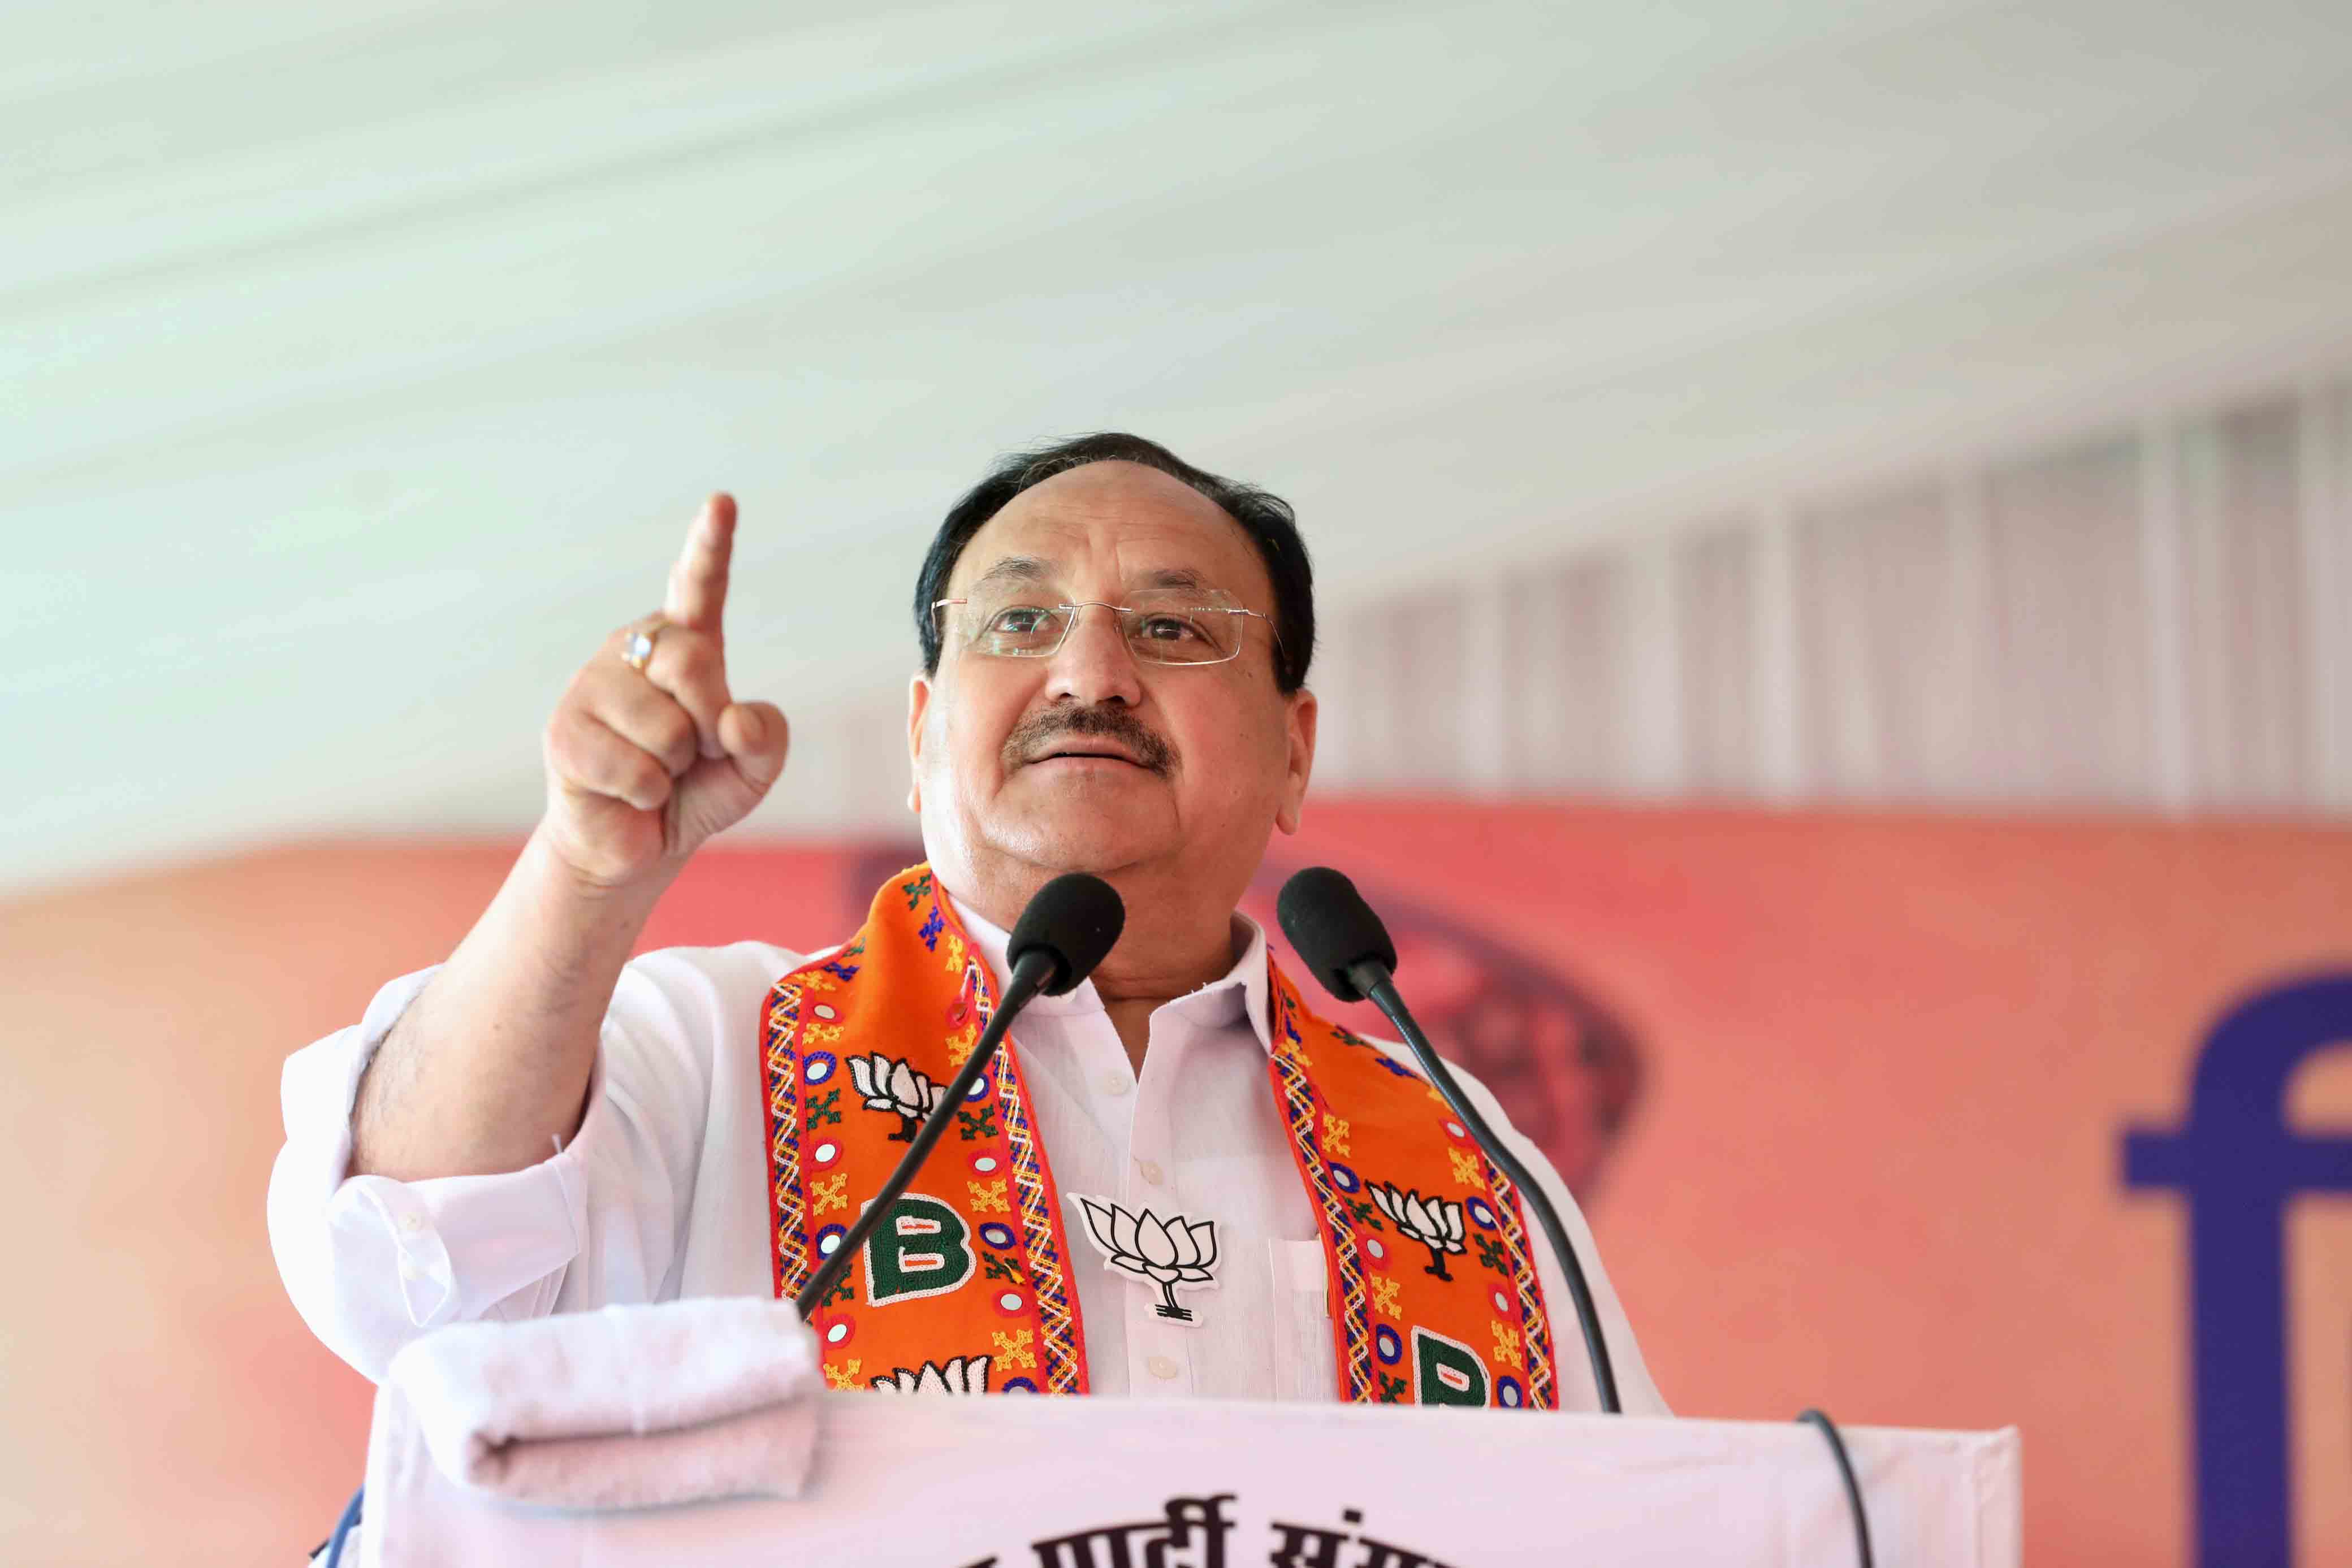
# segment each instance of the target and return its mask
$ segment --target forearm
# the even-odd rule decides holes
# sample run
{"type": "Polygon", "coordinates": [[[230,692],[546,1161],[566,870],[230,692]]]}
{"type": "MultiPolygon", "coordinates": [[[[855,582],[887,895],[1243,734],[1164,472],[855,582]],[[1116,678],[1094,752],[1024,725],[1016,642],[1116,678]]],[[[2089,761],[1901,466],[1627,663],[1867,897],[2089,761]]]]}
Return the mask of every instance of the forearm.
{"type": "Polygon", "coordinates": [[[580,1129],[604,1017],[624,966],[656,902],[695,849],[752,810],[782,770],[789,727],[773,705],[734,703],[726,684],[720,625],[735,519],[732,499],[716,495],[703,508],[672,575],[661,616],[615,630],[572,677],[542,737],[549,775],[548,810],[488,911],[383,1040],[364,1072],[352,1107],[350,1173],[406,1181],[520,1172],[545,1159],[580,1129]]]}
{"type": "Polygon", "coordinates": [[[669,877],[615,890],[588,886],[534,832],[493,901],[458,947],[383,1041],[362,1081],[353,1112],[351,1175],[379,1175],[402,1181],[516,1171],[544,1159],[580,1127],[602,1024],[620,973],[669,877]]]}

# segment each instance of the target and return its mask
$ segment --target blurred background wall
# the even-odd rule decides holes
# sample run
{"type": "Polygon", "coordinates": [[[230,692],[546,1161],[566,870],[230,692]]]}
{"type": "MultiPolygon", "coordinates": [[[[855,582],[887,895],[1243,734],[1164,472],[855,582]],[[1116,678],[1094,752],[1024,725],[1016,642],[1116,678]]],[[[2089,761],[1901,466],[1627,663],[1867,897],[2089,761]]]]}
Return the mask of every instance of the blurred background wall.
{"type": "MultiPolygon", "coordinates": [[[[0,795],[0,1149],[17,1284],[0,1327],[0,1554],[29,1563],[287,1558],[319,1539],[356,1473],[369,1390],[300,1329],[268,1264],[260,1212],[284,1055],[356,1017],[376,983],[446,954],[537,814],[539,727],[566,677],[611,627],[647,610],[701,493],[742,498],[729,657],[738,692],[781,701],[796,726],[786,782],[672,894],[646,942],[832,939],[908,841],[902,737],[913,567],[941,511],[998,451],[1087,428],[1133,428],[1297,503],[1319,574],[1325,730],[1308,830],[1268,870],[1328,858],[1381,889],[1423,1006],[1579,1186],[1668,1400],[1687,1414],[2024,1427],[2033,1558],[2195,1563],[2200,1519],[2270,1531],[2305,1563],[2352,1556],[2352,1187],[2279,1194],[2280,1295],[2191,1277],[2193,1158],[2164,1153],[2231,1009],[2352,977],[2352,23],[2338,5],[1675,4],[1586,15],[1524,5],[883,5],[823,17],[743,5],[236,5],[196,10],[104,4],[0,15],[0,718],[15,742],[0,795]],[[2278,1330],[2224,1354],[2279,1462],[2200,1482],[2217,1411],[2193,1397],[2200,1320],[2224,1309],[2278,1330]]],[[[2320,1007],[2276,1120],[2337,1168],[2352,1117],[2352,1022],[2320,1007]]]]}

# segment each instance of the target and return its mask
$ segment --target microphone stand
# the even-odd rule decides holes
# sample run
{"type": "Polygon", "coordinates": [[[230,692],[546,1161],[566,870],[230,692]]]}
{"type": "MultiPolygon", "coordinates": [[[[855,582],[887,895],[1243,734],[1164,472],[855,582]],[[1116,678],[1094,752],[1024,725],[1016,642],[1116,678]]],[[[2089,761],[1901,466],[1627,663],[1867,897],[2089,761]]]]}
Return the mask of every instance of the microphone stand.
{"type": "Polygon", "coordinates": [[[1613,1368],[1588,1281],[1555,1208],[1522,1162],[1507,1147],[1470,1101],[1411,1015],[1395,987],[1390,967],[1374,956],[1351,962],[1346,973],[1362,995],[1374,1002],[1400,1033],[1423,1071],[1486,1154],[1501,1169],[1535,1214],[1546,1234],[1567,1282],[1591,1361],[1601,1410],[1613,1416],[1622,1412],[1613,1368]]]}
{"type": "Polygon", "coordinates": [[[889,1177],[795,1300],[795,1311],[806,1322],[846,1273],[856,1255],[915,1177],[992,1058],[1014,1015],[1054,977],[1063,961],[1049,947],[1029,947],[1014,961],[997,1009],[964,1064],[945,1090],[940,1103],[923,1123],[889,1177]]]}

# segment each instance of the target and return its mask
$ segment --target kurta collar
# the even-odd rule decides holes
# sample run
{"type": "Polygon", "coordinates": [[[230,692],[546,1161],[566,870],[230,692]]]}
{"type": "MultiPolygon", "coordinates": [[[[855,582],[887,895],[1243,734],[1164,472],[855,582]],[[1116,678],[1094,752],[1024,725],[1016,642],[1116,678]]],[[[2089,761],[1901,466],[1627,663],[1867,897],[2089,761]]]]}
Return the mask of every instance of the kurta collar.
{"type": "MultiPolygon", "coordinates": [[[[1233,915],[1234,938],[1241,954],[1225,976],[1162,1006],[1175,1010],[1196,1027],[1217,1028],[1245,1021],[1263,1050],[1271,1050],[1268,999],[1268,950],[1265,931],[1255,921],[1237,912],[1233,915]]],[[[1006,954],[1010,935],[941,886],[941,891],[968,936],[987,962],[992,980],[1001,992],[1008,968],[1006,954]]],[[[1103,1013],[1106,1009],[1090,978],[1062,997],[1037,996],[1024,1011],[1047,1017],[1064,1017],[1103,1013]]]]}

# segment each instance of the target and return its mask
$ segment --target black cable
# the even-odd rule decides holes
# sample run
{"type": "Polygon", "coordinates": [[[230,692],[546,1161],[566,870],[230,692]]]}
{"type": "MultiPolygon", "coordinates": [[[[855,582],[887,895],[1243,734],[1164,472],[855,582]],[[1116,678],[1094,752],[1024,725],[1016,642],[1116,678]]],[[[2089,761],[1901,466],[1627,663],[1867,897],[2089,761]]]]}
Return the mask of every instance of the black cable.
{"type": "Polygon", "coordinates": [[[1799,1423],[1813,1425],[1822,1433],[1830,1447],[1842,1478],[1854,1525],[1861,1568],[1874,1568],[1874,1557],[1868,1523],[1857,1479],[1847,1450],[1836,1425],[1829,1416],[1817,1408],[1807,1408],[1796,1418],[1799,1423]]]}
{"type": "Polygon", "coordinates": [[[347,1535],[360,1520],[364,1494],[363,1484],[351,1498],[325,1546],[325,1568],[339,1568],[347,1535]]]}
{"type": "Polygon", "coordinates": [[[1553,1206],[1529,1172],[1475,1109],[1405,1008],[1384,967],[1375,959],[1350,968],[1362,994],[1377,1004],[1402,1036],[1423,1070],[1483,1148],[1500,1166],[1543,1228],[1570,1290],[1593,1373],[1601,1411],[1614,1416],[1622,1411],[1613,1367],[1591,1291],[1576,1252],[1553,1206]]]}

